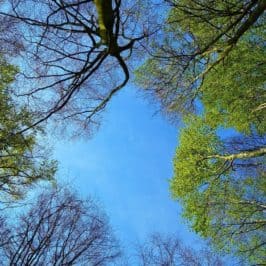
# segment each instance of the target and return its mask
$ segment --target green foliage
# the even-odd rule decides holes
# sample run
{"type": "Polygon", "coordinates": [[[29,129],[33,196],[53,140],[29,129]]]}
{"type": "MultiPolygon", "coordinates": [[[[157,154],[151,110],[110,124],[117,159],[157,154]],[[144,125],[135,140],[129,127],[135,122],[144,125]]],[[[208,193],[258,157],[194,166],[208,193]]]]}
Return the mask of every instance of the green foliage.
{"type": "Polygon", "coordinates": [[[153,51],[154,56],[148,59],[136,72],[136,81],[149,93],[159,100],[163,108],[168,112],[177,113],[185,115],[192,111],[199,111],[197,101],[203,103],[208,122],[212,127],[222,126],[227,128],[232,127],[245,134],[250,134],[254,129],[260,134],[265,134],[264,107],[258,111],[258,107],[265,103],[266,98],[265,89],[265,68],[264,17],[256,13],[256,18],[251,23],[249,14],[260,8],[261,0],[257,5],[251,1],[208,1],[182,0],[180,1],[170,1],[172,5],[163,34],[163,40],[154,44],[153,51]]]}
{"type": "Polygon", "coordinates": [[[26,107],[20,107],[11,99],[9,85],[14,79],[17,70],[14,66],[10,65],[2,58],[0,60],[0,144],[0,201],[5,201],[11,197],[11,199],[17,199],[23,196],[29,187],[38,181],[43,180],[47,180],[52,181],[57,167],[56,162],[51,160],[45,155],[46,151],[38,145],[37,138],[37,134],[41,132],[41,128],[36,128],[32,130],[28,130],[23,133],[21,131],[25,128],[29,127],[32,123],[33,119],[32,115],[26,107]]]}
{"type": "MultiPolygon", "coordinates": [[[[266,197],[265,170],[265,158],[260,156],[252,158],[228,159],[228,149],[225,144],[216,134],[215,130],[209,126],[204,118],[190,116],[186,121],[186,127],[181,130],[179,147],[177,148],[176,155],[174,159],[174,176],[171,182],[171,189],[173,197],[178,199],[182,202],[184,210],[183,216],[191,222],[192,229],[204,237],[211,238],[215,246],[226,251],[232,251],[239,255],[247,256],[251,263],[259,264],[265,262],[265,249],[264,245],[266,220],[265,213],[266,208],[265,201],[266,197]]],[[[230,146],[230,152],[237,153],[232,151],[230,146]]]]}
{"type": "Polygon", "coordinates": [[[189,126],[186,127],[181,130],[179,141],[179,148],[177,151],[174,163],[174,168],[176,173],[183,174],[176,176],[172,183],[172,187],[174,187],[174,195],[180,197],[186,197],[188,193],[195,190],[195,187],[202,185],[209,179],[213,172],[213,167],[215,170],[216,164],[215,166],[207,160],[207,156],[214,153],[215,151],[219,149],[219,140],[211,129],[207,126],[203,124],[201,118],[197,118],[190,115],[187,119],[188,122],[190,120],[189,126]],[[199,164],[200,160],[202,162],[199,164]]]}
{"type": "Polygon", "coordinates": [[[232,25],[232,21],[236,21],[241,14],[241,10],[245,8],[249,1],[226,1],[220,0],[216,1],[202,0],[204,1],[186,0],[173,1],[173,7],[169,15],[167,29],[169,31],[174,31],[178,28],[179,31],[185,32],[193,37],[194,46],[196,45],[199,50],[207,49],[215,47],[223,47],[227,41],[237,28],[237,22],[232,25]],[[213,43],[213,42],[220,34],[223,37],[219,39],[213,43]],[[226,34],[222,33],[226,32],[226,34]]]}
{"type": "Polygon", "coordinates": [[[262,44],[255,41],[243,41],[238,43],[236,48],[229,54],[227,58],[207,75],[201,88],[202,93],[201,98],[205,108],[209,124],[215,127],[220,126],[229,127],[233,127],[239,131],[247,134],[251,134],[251,127],[261,134],[266,133],[266,121],[264,118],[264,110],[255,110],[258,106],[266,101],[265,84],[266,67],[265,66],[266,51],[262,44]]]}
{"type": "Polygon", "coordinates": [[[153,56],[146,61],[136,72],[136,81],[150,94],[160,102],[163,110],[187,116],[184,120],[185,126],[181,131],[174,161],[174,175],[171,181],[171,190],[173,197],[182,203],[184,216],[190,223],[193,229],[202,236],[211,239],[216,248],[247,257],[251,264],[265,263],[265,228],[266,224],[265,157],[265,134],[266,130],[265,109],[265,35],[264,30],[265,18],[263,14],[266,5],[265,1],[219,1],[174,0],[168,1],[172,6],[160,41],[155,42],[151,48],[153,56]],[[226,128],[233,129],[239,133],[236,138],[219,138],[217,131],[226,128]],[[201,114],[200,118],[190,114],[191,112],[201,114]]]}

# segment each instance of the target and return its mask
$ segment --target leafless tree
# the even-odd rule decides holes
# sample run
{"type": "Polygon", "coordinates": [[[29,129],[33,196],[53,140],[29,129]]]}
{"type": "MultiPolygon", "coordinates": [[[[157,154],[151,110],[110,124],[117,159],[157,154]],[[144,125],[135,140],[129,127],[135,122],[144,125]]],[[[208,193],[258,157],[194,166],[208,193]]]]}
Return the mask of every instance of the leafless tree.
{"type": "Polygon", "coordinates": [[[6,8],[10,11],[2,10],[0,15],[21,23],[18,34],[23,41],[26,50],[22,54],[21,75],[18,79],[20,86],[16,88],[15,94],[24,97],[39,117],[32,126],[39,124],[52,116],[62,122],[70,119],[83,127],[91,129],[92,124],[97,127],[99,115],[113,96],[126,85],[129,79],[129,70],[126,62],[142,40],[150,34],[147,30],[147,16],[140,16],[141,8],[144,8],[145,2],[116,0],[111,2],[112,9],[106,11],[112,22],[109,26],[109,43],[102,42],[99,32],[98,15],[93,0],[73,0],[69,1],[55,0],[7,0],[6,8]]]}
{"type": "Polygon", "coordinates": [[[14,222],[10,221],[8,222],[2,217],[0,220],[0,255],[1,265],[36,265],[40,266],[55,265],[111,265],[120,255],[119,245],[114,237],[110,228],[106,217],[93,200],[89,199],[85,201],[80,199],[73,193],[66,189],[61,188],[43,192],[29,210],[20,214],[14,222]]]}
{"type": "MultiPolygon", "coordinates": [[[[10,17],[6,16],[0,16],[0,52],[1,56],[7,55],[11,55],[13,56],[24,50],[23,43],[22,41],[17,34],[18,31],[17,26],[16,20],[10,17]]],[[[3,8],[3,2],[4,1],[0,0],[0,9],[3,8]]]]}
{"type": "Polygon", "coordinates": [[[220,266],[224,265],[223,261],[215,254],[208,249],[205,249],[198,252],[191,248],[186,247],[179,239],[173,236],[164,236],[158,233],[150,236],[144,244],[140,245],[138,251],[137,255],[140,263],[139,265],[146,266],[176,266],[180,265],[185,266],[199,266],[203,265],[216,266],[220,266]]]}

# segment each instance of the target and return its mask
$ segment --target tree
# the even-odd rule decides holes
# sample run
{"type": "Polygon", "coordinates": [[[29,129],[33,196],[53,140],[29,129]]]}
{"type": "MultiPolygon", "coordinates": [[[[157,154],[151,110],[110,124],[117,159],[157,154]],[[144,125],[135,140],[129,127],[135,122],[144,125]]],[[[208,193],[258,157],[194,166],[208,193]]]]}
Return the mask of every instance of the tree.
{"type": "Polygon", "coordinates": [[[179,144],[174,161],[174,176],[171,182],[171,190],[174,197],[180,200],[184,207],[184,215],[191,223],[194,230],[203,236],[211,238],[218,248],[229,250],[248,257],[252,263],[262,263],[265,259],[265,188],[265,134],[266,126],[264,117],[265,105],[265,46],[264,41],[265,1],[209,1],[187,0],[173,1],[168,1],[170,9],[163,35],[163,40],[157,41],[150,50],[151,56],[137,72],[137,81],[160,102],[163,108],[169,113],[176,113],[185,117],[184,128],[181,132],[179,144]],[[226,128],[234,129],[235,138],[222,137],[217,134],[226,128]],[[191,116],[191,111],[200,117],[191,116]]]}
{"type": "Polygon", "coordinates": [[[144,266],[176,266],[181,265],[186,266],[198,266],[205,265],[216,266],[220,266],[224,265],[223,261],[211,251],[207,249],[202,250],[197,252],[191,248],[186,247],[178,238],[171,236],[166,236],[159,234],[153,234],[140,246],[137,255],[139,259],[139,265],[144,266]]]}
{"type": "Polygon", "coordinates": [[[163,108],[168,112],[172,113],[187,114],[192,111],[199,110],[199,101],[203,102],[206,114],[210,115],[212,120],[214,115],[218,123],[228,127],[234,127],[243,132],[249,131],[251,124],[260,127],[261,133],[265,128],[262,110],[265,102],[264,85],[265,65],[262,60],[265,56],[264,41],[264,33],[263,29],[265,18],[263,11],[265,10],[265,1],[207,1],[189,0],[173,1],[169,0],[170,10],[163,34],[163,39],[156,42],[150,50],[151,57],[146,62],[137,72],[137,81],[144,87],[146,92],[151,94],[161,102],[163,108]]]}
{"type": "Polygon", "coordinates": [[[120,250],[117,242],[113,235],[105,215],[92,199],[84,200],[79,199],[77,195],[64,188],[51,189],[41,193],[36,201],[27,211],[17,215],[16,222],[0,220],[1,230],[0,254],[1,262],[5,265],[93,265],[110,265],[120,256],[120,250]]]}
{"type": "Polygon", "coordinates": [[[250,137],[240,136],[225,140],[218,136],[216,130],[212,129],[204,120],[204,118],[190,116],[187,121],[186,127],[181,130],[179,143],[174,161],[174,176],[171,182],[171,187],[172,195],[180,200],[184,208],[184,215],[190,222],[193,229],[203,237],[207,237],[212,239],[214,244],[220,249],[227,251],[231,251],[238,255],[246,257],[254,264],[259,264],[265,262],[265,233],[266,219],[265,215],[266,205],[265,198],[266,194],[265,161],[266,148],[265,147],[266,141],[265,137],[256,136],[250,137]]]}
{"type": "Polygon", "coordinates": [[[51,160],[47,157],[45,149],[38,144],[37,135],[42,132],[40,127],[24,133],[19,133],[23,127],[27,127],[32,124],[33,117],[30,111],[24,107],[19,107],[19,105],[15,103],[11,97],[10,88],[10,84],[14,79],[17,69],[13,66],[9,64],[0,56],[0,142],[0,201],[3,202],[20,198],[26,193],[27,189],[37,182],[43,180],[47,180],[52,181],[56,170],[56,162],[51,160]]]}
{"type": "Polygon", "coordinates": [[[62,124],[70,119],[85,128],[91,130],[93,125],[97,127],[99,115],[113,96],[128,83],[129,72],[126,62],[130,57],[137,44],[149,34],[145,29],[146,18],[138,16],[139,9],[143,8],[144,3],[115,1],[85,1],[79,0],[67,1],[55,0],[57,1],[42,0],[37,2],[33,0],[22,1],[9,0],[10,12],[0,12],[2,16],[11,18],[20,23],[20,33],[25,45],[25,51],[22,55],[23,59],[22,77],[18,82],[25,85],[17,88],[16,94],[25,97],[40,118],[35,120],[32,127],[52,117],[57,118],[62,124]]]}

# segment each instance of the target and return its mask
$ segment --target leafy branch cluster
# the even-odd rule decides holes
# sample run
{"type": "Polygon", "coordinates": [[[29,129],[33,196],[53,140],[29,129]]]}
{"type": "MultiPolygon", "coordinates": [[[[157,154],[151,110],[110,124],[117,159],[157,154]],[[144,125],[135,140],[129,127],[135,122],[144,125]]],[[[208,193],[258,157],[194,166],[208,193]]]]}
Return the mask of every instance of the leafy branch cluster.
{"type": "Polygon", "coordinates": [[[164,38],[150,47],[150,57],[136,72],[136,80],[154,99],[158,100],[163,111],[167,114],[184,117],[184,125],[180,133],[179,142],[174,160],[174,174],[170,186],[173,197],[178,199],[184,207],[184,217],[188,219],[193,229],[203,237],[210,238],[216,247],[248,258],[250,262],[257,265],[265,262],[265,228],[266,224],[265,209],[266,205],[265,166],[266,143],[265,134],[266,130],[265,107],[266,96],[265,91],[265,18],[264,11],[266,7],[265,1],[231,1],[167,0],[170,10],[164,29],[164,38]]]}

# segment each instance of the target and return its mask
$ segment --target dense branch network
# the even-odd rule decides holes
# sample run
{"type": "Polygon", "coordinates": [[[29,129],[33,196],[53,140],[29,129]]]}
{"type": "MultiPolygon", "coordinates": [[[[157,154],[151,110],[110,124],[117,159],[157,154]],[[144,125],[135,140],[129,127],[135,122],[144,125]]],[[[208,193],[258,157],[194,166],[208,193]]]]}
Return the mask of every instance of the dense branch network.
{"type": "Polygon", "coordinates": [[[18,215],[16,224],[12,224],[10,220],[0,217],[0,255],[1,263],[8,265],[47,265],[51,266],[64,265],[111,265],[120,255],[120,249],[116,239],[115,240],[105,215],[92,199],[84,200],[78,198],[75,194],[67,189],[61,187],[56,189],[46,190],[42,192],[26,213],[18,215]]]}
{"type": "Polygon", "coordinates": [[[152,235],[141,245],[139,247],[137,254],[139,258],[139,265],[144,266],[173,266],[177,265],[190,266],[201,266],[206,265],[219,266],[223,266],[224,262],[215,254],[211,250],[206,247],[201,247],[201,251],[197,251],[191,248],[186,247],[176,236],[168,236],[156,233],[152,235]]]}
{"type": "Polygon", "coordinates": [[[78,0],[68,1],[55,0],[57,1],[42,0],[37,2],[32,0],[23,1],[9,0],[10,12],[1,12],[1,16],[7,16],[20,22],[21,37],[24,41],[26,50],[23,54],[23,63],[21,67],[22,73],[19,79],[20,85],[16,92],[17,95],[27,97],[32,109],[38,112],[40,118],[31,126],[36,126],[57,113],[60,120],[71,119],[79,123],[84,127],[98,122],[97,117],[112,97],[116,93],[128,83],[129,73],[125,59],[131,55],[136,42],[140,41],[147,36],[147,32],[144,33],[138,21],[132,21],[132,9],[136,7],[126,2],[124,6],[120,1],[109,1],[111,10],[102,10],[103,14],[97,14],[93,0],[87,1],[78,0]],[[104,41],[101,32],[99,20],[107,11],[112,22],[108,27],[108,42],[104,41]]]}
{"type": "MultiPolygon", "coordinates": [[[[171,112],[176,111],[182,114],[193,111],[197,108],[197,100],[201,97],[204,92],[204,83],[209,74],[215,72],[215,70],[226,62],[230,63],[230,56],[234,50],[239,49],[239,44],[243,39],[250,43],[249,50],[255,45],[263,46],[263,40],[258,37],[256,40],[248,37],[249,32],[253,32],[263,27],[264,15],[266,4],[264,0],[230,1],[209,1],[187,0],[178,1],[172,0],[166,0],[170,7],[171,11],[166,22],[163,41],[157,41],[153,47],[149,47],[148,51],[151,56],[144,66],[140,68],[138,75],[138,81],[146,90],[158,99],[167,112],[171,112]]],[[[264,103],[265,99],[261,99],[261,101],[251,110],[255,110],[264,103]]]]}

